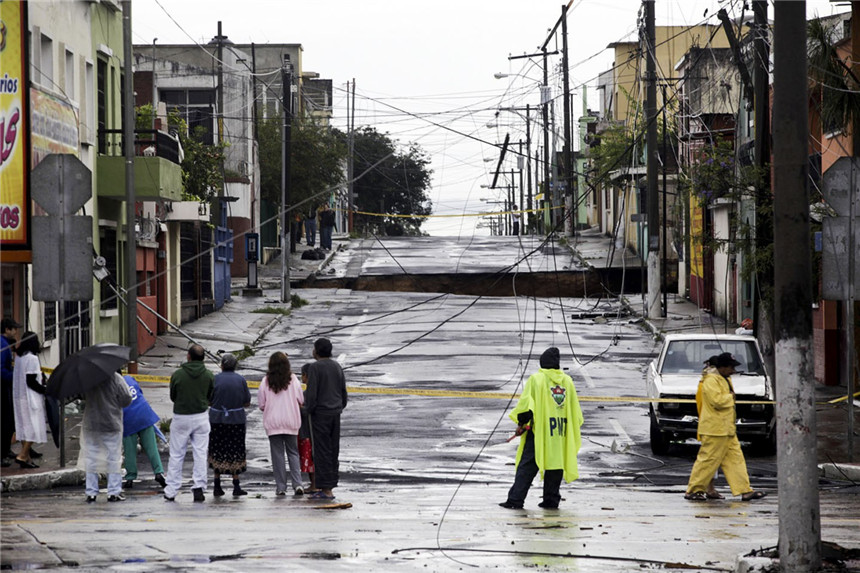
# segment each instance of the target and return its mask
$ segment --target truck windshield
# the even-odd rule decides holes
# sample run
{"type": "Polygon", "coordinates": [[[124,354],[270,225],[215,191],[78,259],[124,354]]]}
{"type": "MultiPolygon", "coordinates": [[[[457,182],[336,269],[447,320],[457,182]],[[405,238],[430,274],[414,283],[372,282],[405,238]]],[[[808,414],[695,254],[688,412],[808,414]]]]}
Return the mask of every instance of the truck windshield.
{"type": "Polygon", "coordinates": [[[700,374],[704,366],[704,362],[712,356],[728,352],[741,364],[735,368],[738,373],[765,375],[761,357],[755,345],[752,341],[707,339],[708,340],[680,340],[670,342],[664,357],[661,369],[661,374],[700,374]]]}

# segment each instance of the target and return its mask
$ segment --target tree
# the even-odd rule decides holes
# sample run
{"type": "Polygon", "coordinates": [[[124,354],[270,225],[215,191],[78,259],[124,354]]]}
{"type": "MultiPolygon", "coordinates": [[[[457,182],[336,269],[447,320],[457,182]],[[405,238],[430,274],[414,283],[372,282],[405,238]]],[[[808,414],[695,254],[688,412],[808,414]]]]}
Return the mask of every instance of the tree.
{"type": "Polygon", "coordinates": [[[180,140],[184,153],[184,158],[181,164],[184,198],[204,202],[211,201],[216,198],[223,184],[223,174],[222,169],[225,153],[226,143],[210,145],[203,143],[206,132],[205,127],[197,126],[190,135],[186,130],[178,130],[180,140]]]}
{"type": "MultiPolygon", "coordinates": [[[[168,130],[178,136],[184,155],[181,165],[182,170],[183,200],[209,202],[216,198],[223,184],[223,174],[222,169],[227,143],[211,145],[203,143],[206,133],[205,128],[199,126],[189,134],[187,123],[175,109],[168,112],[168,130]]],[[[152,125],[153,108],[151,103],[136,107],[135,127],[139,130],[150,130],[152,125]]]]}
{"type": "Polygon", "coordinates": [[[387,134],[383,134],[371,127],[365,127],[354,132],[354,162],[356,209],[362,213],[356,214],[355,219],[358,228],[393,236],[421,235],[420,227],[432,210],[432,204],[427,194],[432,172],[429,168],[430,158],[417,144],[411,144],[403,151],[399,150],[396,142],[387,134]]]}
{"type": "MultiPolygon", "coordinates": [[[[290,201],[291,205],[303,204],[301,209],[307,212],[309,205],[321,203],[329,198],[325,192],[334,189],[343,183],[345,162],[347,152],[345,144],[336,133],[310,116],[304,116],[294,120],[291,127],[290,201]]],[[[282,130],[283,118],[279,115],[259,123],[258,136],[261,176],[261,193],[264,199],[280,206],[281,200],[282,130]]]]}

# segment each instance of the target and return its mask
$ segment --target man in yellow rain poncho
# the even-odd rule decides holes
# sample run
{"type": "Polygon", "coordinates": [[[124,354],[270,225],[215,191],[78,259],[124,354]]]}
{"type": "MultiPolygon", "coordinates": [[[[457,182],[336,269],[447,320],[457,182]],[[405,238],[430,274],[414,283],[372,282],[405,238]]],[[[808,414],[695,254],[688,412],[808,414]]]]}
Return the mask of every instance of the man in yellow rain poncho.
{"type": "Polygon", "coordinates": [[[699,411],[698,434],[701,445],[689,479],[685,498],[689,500],[703,501],[709,498],[707,490],[717,468],[721,469],[729,485],[733,495],[741,495],[742,501],[749,501],[765,497],[767,493],[751,489],[744,456],[736,432],[735,393],[730,377],[740,363],[727,352],[708,360],[714,369],[706,369],[696,398],[699,411]]]}
{"type": "Polygon", "coordinates": [[[544,483],[543,500],[538,506],[548,509],[557,509],[561,498],[559,491],[562,478],[569,483],[578,478],[577,454],[581,445],[580,429],[583,419],[575,387],[571,378],[560,370],[560,354],[558,348],[551,347],[542,354],[540,360],[540,370],[529,378],[517,404],[509,417],[518,424],[516,434],[525,436],[520,441],[516,461],[517,467],[514,484],[509,490],[507,500],[499,505],[511,509],[521,509],[536,473],[540,470],[544,483]]]}

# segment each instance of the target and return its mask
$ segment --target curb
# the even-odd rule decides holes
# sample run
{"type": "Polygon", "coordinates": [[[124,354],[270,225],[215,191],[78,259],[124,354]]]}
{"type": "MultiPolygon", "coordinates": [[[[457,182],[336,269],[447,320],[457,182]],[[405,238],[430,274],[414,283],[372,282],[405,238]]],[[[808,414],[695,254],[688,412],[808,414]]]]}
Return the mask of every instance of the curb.
{"type": "Polygon", "coordinates": [[[67,486],[79,486],[85,483],[85,471],[75,468],[68,468],[33,474],[10,476],[2,478],[2,493],[28,490],[45,489],[50,489],[54,487],[67,486]]]}
{"type": "Polygon", "coordinates": [[[848,481],[856,483],[860,483],[860,465],[856,464],[826,463],[818,466],[820,476],[830,479],[844,481],[848,481]]]}

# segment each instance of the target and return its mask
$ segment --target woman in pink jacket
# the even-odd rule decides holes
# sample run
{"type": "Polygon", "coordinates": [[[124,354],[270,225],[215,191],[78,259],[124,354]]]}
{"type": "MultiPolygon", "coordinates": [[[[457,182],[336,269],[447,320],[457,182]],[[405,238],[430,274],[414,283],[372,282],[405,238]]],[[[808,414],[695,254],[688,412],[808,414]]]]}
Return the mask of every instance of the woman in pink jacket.
{"type": "Polygon", "coordinates": [[[304,401],[302,389],[297,377],[292,373],[290,363],[286,353],[276,351],[269,359],[268,370],[258,389],[258,404],[263,413],[263,424],[269,440],[273,468],[276,484],[276,495],[285,495],[287,487],[286,478],[285,452],[289,463],[291,484],[297,497],[303,494],[297,437],[301,424],[300,407],[304,401]]]}

